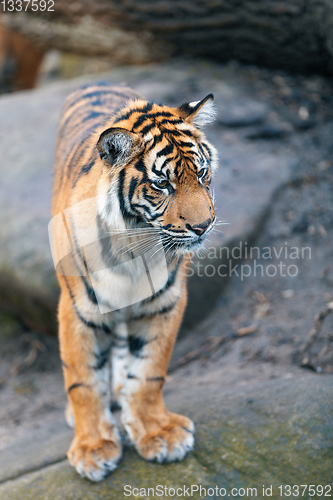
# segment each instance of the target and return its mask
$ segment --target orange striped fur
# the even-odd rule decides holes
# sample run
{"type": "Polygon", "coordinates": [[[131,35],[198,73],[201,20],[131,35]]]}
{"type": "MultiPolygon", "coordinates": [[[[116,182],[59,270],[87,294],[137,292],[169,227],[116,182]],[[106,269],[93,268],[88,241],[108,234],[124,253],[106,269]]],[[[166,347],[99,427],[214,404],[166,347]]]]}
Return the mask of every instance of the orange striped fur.
{"type": "Polygon", "coordinates": [[[217,166],[217,152],[206,139],[200,128],[214,118],[211,94],[201,101],[172,108],[141,100],[131,89],[100,84],[82,88],[70,95],[65,104],[59,128],[55,165],[53,209],[52,243],[61,291],[59,307],[59,336],[65,383],[68,396],[67,420],[75,426],[75,436],[68,453],[69,461],[81,475],[98,482],[115,468],[121,456],[121,440],[110,409],[111,398],[121,406],[121,419],[126,432],[140,455],[146,459],[162,462],[182,459],[193,446],[194,425],[189,418],[168,412],[163,402],[162,390],[170,357],[186,305],[186,273],[190,252],[201,245],[214,224],[215,216],[209,188],[212,172],[217,166]],[[145,261],[136,258],[148,252],[150,256],[145,261]],[[153,279],[149,273],[150,269],[154,269],[153,279]],[[162,262],[167,267],[163,275],[162,262]]]}

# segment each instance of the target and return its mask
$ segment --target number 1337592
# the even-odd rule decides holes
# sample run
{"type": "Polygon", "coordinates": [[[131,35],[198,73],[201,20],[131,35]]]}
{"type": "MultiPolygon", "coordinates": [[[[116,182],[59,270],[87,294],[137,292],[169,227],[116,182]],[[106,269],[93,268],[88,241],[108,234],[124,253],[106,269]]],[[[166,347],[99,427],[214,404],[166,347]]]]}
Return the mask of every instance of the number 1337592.
{"type": "Polygon", "coordinates": [[[15,12],[28,11],[36,12],[38,11],[43,12],[47,11],[48,12],[54,12],[54,0],[2,0],[0,3],[2,7],[2,12],[15,12]]]}

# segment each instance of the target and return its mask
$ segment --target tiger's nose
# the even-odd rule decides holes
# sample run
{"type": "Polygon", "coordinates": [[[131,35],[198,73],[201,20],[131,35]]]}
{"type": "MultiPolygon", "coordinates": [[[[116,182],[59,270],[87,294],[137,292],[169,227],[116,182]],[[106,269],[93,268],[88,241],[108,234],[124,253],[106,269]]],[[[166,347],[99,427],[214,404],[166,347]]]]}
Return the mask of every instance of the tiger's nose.
{"type": "Polygon", "coordinates": [[[205,221],[199,224],[197,224],[194,226],[192,226],[188,224],[187,223],[186,228],[194,232],[196,235],[201,236],[210,226],[212,222],[212,218],[211,220],[210,218],[205,221]]]}

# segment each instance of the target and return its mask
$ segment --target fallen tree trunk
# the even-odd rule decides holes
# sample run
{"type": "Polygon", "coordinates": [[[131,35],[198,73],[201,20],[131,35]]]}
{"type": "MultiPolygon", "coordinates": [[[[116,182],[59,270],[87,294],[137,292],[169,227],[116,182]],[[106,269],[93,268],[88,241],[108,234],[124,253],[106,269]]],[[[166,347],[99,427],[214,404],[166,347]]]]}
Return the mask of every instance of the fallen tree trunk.
{"type": "Polygon", "coordinates": [[[39,68],[43,58],[43,51],[39,50],[25,37],[21,34],[8,29],[3,26],[0,18],[0,93],[4,93],[34,88],[36,82],[39,68]]]}
{"type": "Polygon", "coordinates": [[[236,0],[232,2],[228,0],[120,0],[79,1],[55,0],[54,12],[35,12],[5,13],[3,17],[6,25],[26,35],[43,48],[50,47],[83,54],[107,56],[120,63],[141,63],[162,60],[171,56],[187,54],[223,61],[233,58],[244,62],[303,72],[317,72],[329,74],[333,72],[333,0],[236,0]]]}

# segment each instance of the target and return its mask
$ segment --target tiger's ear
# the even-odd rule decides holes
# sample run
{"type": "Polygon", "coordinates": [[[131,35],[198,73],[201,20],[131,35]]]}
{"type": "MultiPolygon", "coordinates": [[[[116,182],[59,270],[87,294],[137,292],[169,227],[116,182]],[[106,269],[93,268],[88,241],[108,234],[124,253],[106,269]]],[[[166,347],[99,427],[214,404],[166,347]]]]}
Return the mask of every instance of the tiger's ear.
{"type": "Polygon", "coordinates": [[[138,152],[140,144],[140,140],[137,135],[125,129],[115,127],[113,128],[106,129],[100,136],[96,146],[99,152],[100,158],[112,166],[119,166],[124,164],[127,162],[138,152]]]}
{"type": "Polygon", "coordinates": [[[192,103],[186,103],[179,107],[180,114],[185,120],[192,123],[199,128],[214,121],[216,116],[216,110],[214,104],[214,98],[213,94],[210,94],[200,101],[190,102],[192,103]]]}

